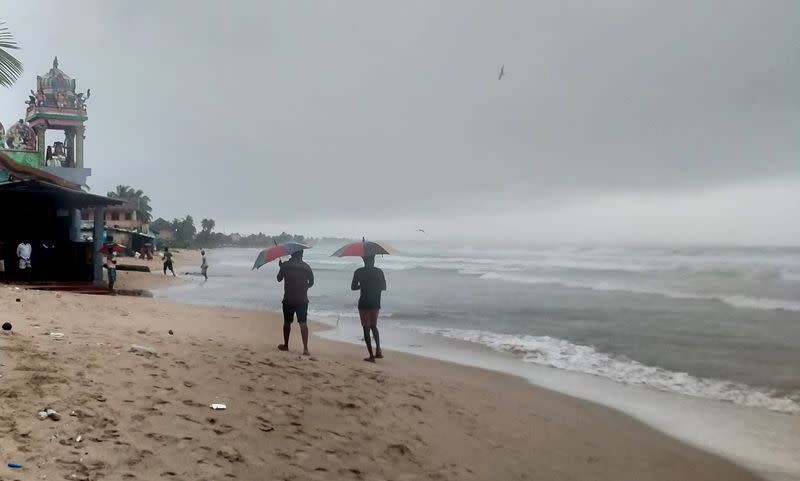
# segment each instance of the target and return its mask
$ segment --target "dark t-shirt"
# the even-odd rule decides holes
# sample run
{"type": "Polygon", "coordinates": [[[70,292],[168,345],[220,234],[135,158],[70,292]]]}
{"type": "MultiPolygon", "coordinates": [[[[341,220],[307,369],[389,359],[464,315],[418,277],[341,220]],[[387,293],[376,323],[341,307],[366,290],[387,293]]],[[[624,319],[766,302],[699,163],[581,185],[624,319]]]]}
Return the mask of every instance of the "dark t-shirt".
{"type": "Polygon", "coordinates": [[[375,267],[362,267],[355,271],[351,287],[353,291],[360,289],[361,293],[358,304],[358,308],[363,309],[380,309],[381,305],[381,292],[386,290],[386,283],[383,271],[375,267]]]}
{"type": "Polygon", "coordinates": [[[312,270],[308,264],[298,259],[293,258],[286,262],[283,262],[279,270],[277,277],[278,282],[284,281],[284,297],[283,302],[287,304],[294,305],[308,304],[307,290],[314,285],[314,278],[312,270]]]}

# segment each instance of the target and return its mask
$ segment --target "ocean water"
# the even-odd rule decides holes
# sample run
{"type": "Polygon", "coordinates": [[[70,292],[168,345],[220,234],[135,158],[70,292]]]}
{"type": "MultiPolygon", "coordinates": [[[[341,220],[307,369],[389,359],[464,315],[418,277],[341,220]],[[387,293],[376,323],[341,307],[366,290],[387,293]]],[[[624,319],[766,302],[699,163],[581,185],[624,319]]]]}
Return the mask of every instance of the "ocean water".
{"type": "MultiPolygon", "coordinates": [[[[389,289],[383,300],[382,325],[478,344],[516,357],[519,361],[603,377],[618,382],[793,414],[800,414],[800,248],[554,246],[489,248],[432,243],[400,243],[398,255],[379,258],[377,264],[385,270],[389,289]]],[[[219,249],[209,252],[211,281],[201,286],[192,285],[169,291],[170,297],[190,302],[231,305],[275,310],[280,308],[281,286],[274,281],[277,265],[270,264],[257,271],[250,271],[257,249],[219,249]]],[[[360,265],[360,259],[329,257],[338,245],[320,245],[306,252],[306,260],[316,272],[317,283],[310,292],[312,317],[326,322],[357,326],[356,295],[348,289],[353,270],[360,265]]],[[[196,266],[178,266],[179,272],[198,272],[196,266]]]]}
{"type": "MultiPolygon", "coordinates": [[[[395,244],[399,255],[379,257],[376,264],[385,270],[388,285],[381,314],[382,341],[385,347],[516,374],[549,388],[612,406],[675,436],[748,465],[774,480],[800,479],[800,335],[800,248],[633,246],[511,246],[489,248],[476,245],[413,242],[395,244]]],[[[156,295],[184,302],[279,310],[283,286],[276,282],[277,265],[270,264],[257,271],[250,270],[258,249],[220,249],[209,251],[210,281],[200,282],[198,266],[176,266],[177,272],[190,274],[191,283],[162,291],[156,295]]],[[[329,257],[339,245],[320,245],[306,252],[305,259],[315,271],[316,283],[310,292],[310,318],[337,326],[323,336],[360,344],[360,327],[356,310],[357,294],[349,290],[353,270],[361,265],[361,259],[329,257]]]]}

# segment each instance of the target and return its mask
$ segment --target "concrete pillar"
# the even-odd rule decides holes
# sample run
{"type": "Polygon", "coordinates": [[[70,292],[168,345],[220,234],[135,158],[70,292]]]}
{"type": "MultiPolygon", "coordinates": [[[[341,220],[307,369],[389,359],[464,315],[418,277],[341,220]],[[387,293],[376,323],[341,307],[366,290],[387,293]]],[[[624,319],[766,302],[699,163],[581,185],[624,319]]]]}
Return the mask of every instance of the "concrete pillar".
{"type": "Polygon", "coordinates": [[[79,209],[70,209],[69,212],[70,229],[69,231],[70,241],[75,242],[81,241],[80,240],[81,213],[79,209]]]}
{"type": "Polygon", "coordinates": [[[75,157],[76,167],[80,168],[84,168],[84,145],[85,127],[81,126],[75,129],[75,157]]]}
{"type": "Polygon", "coordinates": [[[94,212],[93,239],[93,252],[94,284],[104,284],[103,279],[103,271],[102,267],[103,261],[103,256],[99,251],[103,244],[104,218],[105,210],[105,206],[100,205],[95,207],[94,212]]]}
{"type": "Polygon", "coordinates": [[[46,130],[44,126],[38,126],[34,127],[37,137],[37,150],[40,156],[39,167],[46,165],[46,153],[45,136],[46,130]]]}

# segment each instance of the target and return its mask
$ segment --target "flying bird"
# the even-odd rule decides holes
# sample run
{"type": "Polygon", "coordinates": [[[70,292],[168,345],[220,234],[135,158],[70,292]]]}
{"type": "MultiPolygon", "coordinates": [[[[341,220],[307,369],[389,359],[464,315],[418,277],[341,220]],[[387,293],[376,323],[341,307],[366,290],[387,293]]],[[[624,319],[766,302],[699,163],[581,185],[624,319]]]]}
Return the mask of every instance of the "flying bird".
{"type": "Polygon", "coordinates": [[[426,235],[426,231],[420,228],[421,229],[417,229],[418,232],[425,233],[426,235]]]}
{"type": "Polygon", "coordinates": [[[504,65],[502,65],[500,70],[498,78],[498,80],[502,80],[505,74],[504,71],[504,65]]]}

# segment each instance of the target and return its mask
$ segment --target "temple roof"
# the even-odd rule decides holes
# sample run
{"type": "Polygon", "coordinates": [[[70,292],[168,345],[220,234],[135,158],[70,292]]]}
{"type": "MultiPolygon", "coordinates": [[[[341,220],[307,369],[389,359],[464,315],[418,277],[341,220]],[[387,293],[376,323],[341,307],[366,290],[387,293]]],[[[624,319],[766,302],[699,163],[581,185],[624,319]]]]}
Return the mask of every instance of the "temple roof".
{"type": "Polygon", "coordinates": [[[51,93],[59,91],[63,91],[74,94],[76,85],[75,80],[70,77],[57,67],[59,64],[56,56],[53,62],[53,67],[44,75],[39,77],[39,87],[46,93],[51,93]]]}
{"type": "Polygon", "coordinates": [[[87,118],[86,102],[90,96],[89,89],[84,93],[76,92],[76,80],[64,73],[59,67],[58,57],[53,60],[52,68],[45,74],[37,77],[36,91],[32,90],[28,100],[27,119],[34,127],[43,122],[49,127],[80,126],[87,118]],[[57,126],[53,123],[61,123],[57,126]]]}

